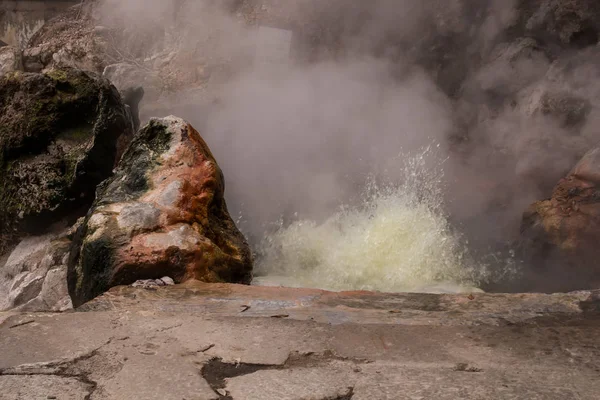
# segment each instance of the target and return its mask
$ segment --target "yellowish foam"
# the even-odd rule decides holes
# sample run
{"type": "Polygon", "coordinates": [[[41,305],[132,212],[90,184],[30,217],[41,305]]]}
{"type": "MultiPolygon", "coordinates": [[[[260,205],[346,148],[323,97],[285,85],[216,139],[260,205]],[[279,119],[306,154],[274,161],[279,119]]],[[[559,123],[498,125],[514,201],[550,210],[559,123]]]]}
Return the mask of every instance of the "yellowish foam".
{"type": "Polygon", "coordinates": [[[262,255],[257,266],[254,284],[317,288],[331,290],[369,290],[391,292],[434,292],[439,293],[476,291],[483,272],[469,261],[465,245],[458,234],[453,232],[442,209],[441,191],[437,190],[440,180],[424,169],[424,155],[410,160],[406,165],[406,172],[403,184],[397,187],[371,190],[371,195],[366,196],[361,206],[342,210],[320,224],[313,221],[297,221],[268,236],[260,248],[262,255]]]}

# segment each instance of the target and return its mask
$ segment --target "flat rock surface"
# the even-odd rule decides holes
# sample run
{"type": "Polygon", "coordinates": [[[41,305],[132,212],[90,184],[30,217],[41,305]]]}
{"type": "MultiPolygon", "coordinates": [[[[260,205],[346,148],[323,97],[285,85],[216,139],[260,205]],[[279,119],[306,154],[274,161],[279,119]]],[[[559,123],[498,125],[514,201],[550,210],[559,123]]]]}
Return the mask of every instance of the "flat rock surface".
{"type": "Polygon", "coordinates": [[[150,288],[118,287],[71,313],[0,313],[0,399],[256,399],[494,399],[597,399],[600,388],[600,292],[586,291],[564,294],[465,294],[457,295],[389,294],[358,292],[334,293],[308,289],[291,289],[190,282],[184,285],[150,288]]]}

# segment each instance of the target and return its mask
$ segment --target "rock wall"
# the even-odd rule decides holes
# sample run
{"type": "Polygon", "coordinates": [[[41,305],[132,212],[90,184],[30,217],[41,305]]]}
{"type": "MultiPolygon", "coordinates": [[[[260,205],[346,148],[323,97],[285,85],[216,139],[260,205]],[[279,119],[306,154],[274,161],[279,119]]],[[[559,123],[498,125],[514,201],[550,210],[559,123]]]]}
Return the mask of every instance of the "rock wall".
{"type": "Polygon", "coordinates": [[[33,311],[48,310],[58,311],[70,307],[66,277],[68,256],[70,252],[72,231],[68,227],[85,214],[93,201],[96,185],[111,175],[114,166],[133,136],[131,115],[118,92],[107,80],[77,69],[54,69],[43,74],[37,73],[11,72],[0,79],[0,310],[16,308],[33,311]]]}
{"type": "Polygon", "coordinates": [[[81,2],[77,0],[0,0],[0,41],[13,46],[24,47],[27,42],[43,25],[47,20],[57,15],[69,7],[81,2]]]}

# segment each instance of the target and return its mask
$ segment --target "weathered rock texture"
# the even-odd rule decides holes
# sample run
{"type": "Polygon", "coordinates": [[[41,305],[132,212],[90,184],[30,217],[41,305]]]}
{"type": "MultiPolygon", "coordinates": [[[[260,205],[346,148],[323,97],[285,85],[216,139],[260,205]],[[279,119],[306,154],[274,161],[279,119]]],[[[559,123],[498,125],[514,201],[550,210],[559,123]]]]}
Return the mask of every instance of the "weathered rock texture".
{"type": "Polygon", "coordinates": [[[24,47],[31,36],[48,20],[67,8],[77,4],[82,4],[82,0],[28,0],[24,1],[8,0],[0,0],[0,40],[20,48],[24,47]]]}
{"type": "Polygon", "coordinates": [[[555,285],[550,284],[548,287],[556,286],[562,288],[569,287],[575,289],[600,287],[600,281],[600,218],[600,149],[596,148],[585,155],[567,177],[559,181],[550,199],[534,203],[525,213],[522,228],[524,236],[523,247],[524,254],[531,263],[539,266],[540,271],[547,281],[556,281],[555,285]]]}
{"type": "Polygon", "coordinates": [[[25,238],[8,256],[4,262],[0,262],[0,310],[6,310],[11,309],[25,311],[63,311],[73,307],[72,305],[67,286],[67,264],[71,247],[71,235],[74,230],[70,229],[59,233],[25,238]]]}
{"type": "Polygon", "coordinates": [[[0,46],[0,79],[8,73],[22,69],[21,60],[21,55],[19,50],[11,46],[0,46]]]}
{"type": "Polygon", "coordinates": [[[118,92],[108,81],[78,70],[64,69],[50,71],[46,74],[12,73],[0,80],[0,255],[22,234],[37,233],[48,228],[52,223],[77,213],[78,209],[82,208],[81,217],[92,202],[96,186],[110,175],[122,150],[133,134],[127,111],[118,92]]]}
{"type": "Polygon", "coordinates": [[[252,400],[343,399],[362,400],[473,400],[490,399],[597,400],[600,389],[598,374],[600,367],[600,292],[590,292],[550,295],[531,294],[493,295],[488,294],[460,295],[387,294],[358,292],[331,293],[315,290],[192,283],[155,289],[117,287],[73,313],[0,314],[0,400],[47,398],[109,400],[136,399],[252,400]]]}
{"type": "Polygon", "coordinates": [[[594,0],[520,0],[520,6],[526,29],[530,32],[541,35],[545,34],[550,38],[559,40],[563,43],[573,45],[577,47],[583,47],[594,45],[598,42],[600,29],[600,3],[594,0]]]}
{"type": "Polygon", "coordinates": [[[247,283],[251,280],[252,257],[245,239],[229,216],[224,198],[224,182],[222,173],[206,144],[194,128],[181,119],[170,117],[163,119],[154,119],[139,132],[125,154],[114,175],[99,187],[96,200],[80,233],[82,242],[80,252],[70,263],[69,286],[75,306],[98,295],[113,286],[132,283],[140,279],[171,277],[178,283],[191,279],[213,282],[238,282],[247,283]]]}
{"type": "Polygon", "coordinates": [[[63,67],[72,67],[101,74],[111,56],[110,51],[110,32],[100,27],[95,27],[88,13],[79,7],[72,7],[62,14],[48,21],[32,36],[23,52],[23,62],[25,70],[29,72],[39,72],[48,68],[63,67]]]}

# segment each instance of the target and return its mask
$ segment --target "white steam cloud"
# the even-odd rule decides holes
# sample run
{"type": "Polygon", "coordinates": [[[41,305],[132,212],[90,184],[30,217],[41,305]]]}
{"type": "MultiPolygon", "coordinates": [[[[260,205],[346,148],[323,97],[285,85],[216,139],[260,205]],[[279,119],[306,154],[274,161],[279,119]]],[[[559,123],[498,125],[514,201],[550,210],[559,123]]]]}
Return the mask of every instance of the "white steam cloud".
{"type": "Polygon", "coordinates": [[[586,63],[564,67],[536,39],[512,37],[506,33],[523,22],[517,0],[455,1],[387,0],[360,2],[333,0],[328,2],[302,1],[278,2],[272,1],[102,0],[96,12],[104,25],[119,28],[121,45],[156,70],[176,70],[169,77],[174,87],[162,87],[143,104],[142,114],[178,114],[200,129],[224,171],[227,184],[226,196],[233,215],[240,215],[240,225],[256,245],[272,225],[284,220],[313,220],[315,225],[330,223],[342,205],[361,205],[365,185],[375,179],[402,188],[406,175],[402,159],[434,143],[440,150],[425,164],[433,166],[444,160],[441,204],[452,225],[470,238],[472,250],[484,252],[516,237],[522,212],[531,201],[548,196],[553,185],[597,139],[595,101],[597,88],[581,82],[599,78],[599,71],[586,63]],[[274,26],[295,31],[289,63],[258,69],[254,63],[258,25],[274,26]]]}

